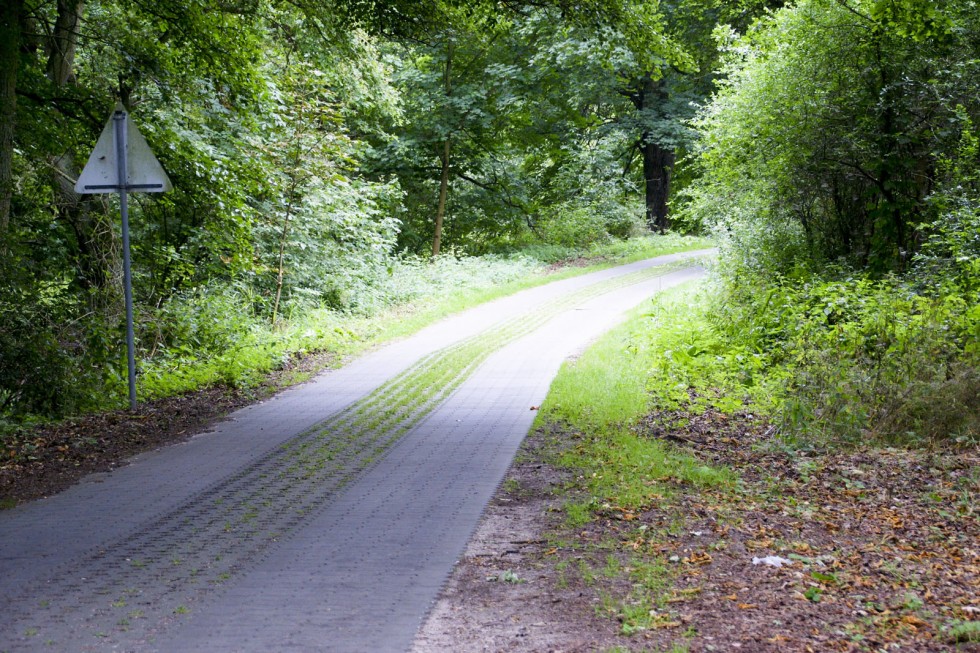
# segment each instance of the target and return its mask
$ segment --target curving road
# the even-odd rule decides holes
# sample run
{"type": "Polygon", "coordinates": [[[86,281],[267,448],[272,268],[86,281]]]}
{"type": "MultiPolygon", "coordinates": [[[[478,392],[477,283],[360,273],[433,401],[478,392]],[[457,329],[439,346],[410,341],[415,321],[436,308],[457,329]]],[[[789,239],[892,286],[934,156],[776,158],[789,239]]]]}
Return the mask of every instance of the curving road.
{"type": "Polygon", "coordinates": [[[529,428],[561,362],[621,320],[626,311],[660,290],[697,278],[704,272],[689,260],[707,251],[661,257],[557,282],[477,307],[233,415],[214,429],[184,443],[143,455],[111,473],[94,475],[60,495],[0,513],[0,651],[406,651],[529,428]]]}

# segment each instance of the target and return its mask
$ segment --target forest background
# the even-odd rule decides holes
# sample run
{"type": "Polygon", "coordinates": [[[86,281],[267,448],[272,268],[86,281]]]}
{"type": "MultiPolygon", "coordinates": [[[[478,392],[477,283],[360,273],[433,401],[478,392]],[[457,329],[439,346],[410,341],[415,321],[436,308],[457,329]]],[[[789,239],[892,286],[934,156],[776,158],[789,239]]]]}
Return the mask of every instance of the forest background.
{"type": "Polygon", "coordinates": [[[857,442],[872,436],[888,442],[975,444],[980,430],[980,133],[980,13],[972,0],[801,0],[797,2],[488,0],[275,2],[13,0],[0,6],[0,419],[6,433],[36,421],[125,406],[126,393],[119,226],[113,196],[77,196],[73,183],[117,100],[124,102],[174,183],[171,194],[134,196],[131,217],[141,399],[167,396],[215,384],[246,385],[305,351],[340,351],[363,334],[352,321],[429,302],[464,285],[489,287],[541,272],[553,263],[617,242],[641,243],[649,231],[711,235],[722,248],[714,279],[696,306],[706,325],[669,353],[658,373],[677,376],[677,402],[688,401],[691,387],[722,389],[766,407],[784,437],[857,442]]]}

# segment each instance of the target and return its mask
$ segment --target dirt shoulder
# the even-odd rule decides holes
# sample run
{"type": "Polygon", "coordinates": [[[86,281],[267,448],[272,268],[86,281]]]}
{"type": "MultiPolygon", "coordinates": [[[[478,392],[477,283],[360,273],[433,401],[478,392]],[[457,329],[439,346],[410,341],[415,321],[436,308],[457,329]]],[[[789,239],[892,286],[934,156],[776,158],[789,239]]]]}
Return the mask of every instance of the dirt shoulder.
{"type": "Polygon", "coordinates": [[[622,511],[610,497],[596,520],[573,532],[564,526],[560,495],[576,492],[577,480],[551,465],[556,449],[574,444],[575,435],[552,429],[531,434],[418,638],[414,653],[442,651],[847,651],[980,651],[980,527],[976,505],[980,487],[980,458],[977,451],[942,452],[865,449],[843,453],[781,450],[772,446],[771,428],[749,415],[727,416],[710,412],[701,416],[653,416],[639,428],[642,436],[669,440],[710,464],[730,466],[741,478],[734,488],[698,492],[677,482],[656,504],[637,511],[622,511]],[[640,605],[638,584],[648,584],[649,605],[640,605]],[[685,425],[665,429],[672,420],[685,425]]]}
{"type": "Polygon", "coordinates": [[[336,356],[329,354],[313,354],[289,362],[278,371],[269,375],[260,386],[249,389],[214,387],[179,396],[141,403],[135,411],[122,410],[81,416],[56,423],[24,428],[4,439],[0,448],[0,508],[11,508],[19,503],[57,494],[90,473],[108,471],[141,453],[182,441],[204,430],[237,409],[257,402],[288,386],[301,381],[335,364],[336,356]]]}

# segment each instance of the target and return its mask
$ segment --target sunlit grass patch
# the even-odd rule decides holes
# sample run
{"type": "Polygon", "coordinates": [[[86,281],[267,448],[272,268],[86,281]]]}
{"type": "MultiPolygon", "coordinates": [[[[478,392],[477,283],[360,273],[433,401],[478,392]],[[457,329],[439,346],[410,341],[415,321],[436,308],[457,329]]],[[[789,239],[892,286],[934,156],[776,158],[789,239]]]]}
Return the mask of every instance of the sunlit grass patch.
{"type": "MultiPolygon", "coordinates": [[[[589,513],[609,509],[638,511],[678,486],[709,487],[726,486],[734,481],[733,473],[723,468],[717,468],[659,441],[639,435],[632,426],[679,380],[671,379],[666,384],[657,375],[657,363],[664,355],[664,343],[650,336],[651,305],[635,310],[628,321],[597,341],[577,359],[564,365],[542,407],[539,419],[567,424],[577,436],[576,444],[566,448],[559,460],[560,465],[579,470],[579,489],[587,498],[573,499],[566,508],[568,524],[575,525],[587,524],[589,513]]],[[[658,302],[660,317],[666,309],[680,314],[683,306],[675,299],[691,297],[691,289],[679,288],[667,292],[658,302]]]]}

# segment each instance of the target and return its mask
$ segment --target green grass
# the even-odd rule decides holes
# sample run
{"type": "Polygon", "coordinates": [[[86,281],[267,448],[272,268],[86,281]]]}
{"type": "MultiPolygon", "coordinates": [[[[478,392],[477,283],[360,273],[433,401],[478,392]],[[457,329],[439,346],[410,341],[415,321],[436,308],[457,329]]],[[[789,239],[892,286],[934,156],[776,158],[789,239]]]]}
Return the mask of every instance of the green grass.
{"type": "MultiPolygon", "coordinates": [[[[664,356],[664,341],[650,332],[652,315],[664,316],[659,310],[672,311],[676,316],[685,310],[685,301],[696,289],[681,287],[666,292],[663,297],[634,311],[628,320],[595,343],[579,358],[564,365],[555,380],[538,416],[539,425],[546,421],[561,423],[580,435],[580,443],[566,451],[561,458],[562,464],[579,470],[592,503],[633,510],[641,508],[654,497],[669,490],[660,480],[706,488],[730,484],[734,479],[729,471],[709,466],[690,456],[680,453],[656,440],[637,436],[632,427],[662,396],[665,389],[672,390],[677,379],[655,375],[657,364],[664,356]]],[[[583,524],[582,501],[569,503],[569,518],[573,523],[583,524]]]]}
{"type": "Polygon", "coordinates": [[[723,411],[732,411],[750,404],[754,410],[765,412],[770,408],[774,385],[781,383],[781,378],[763,375],[761,357],[729,343],[717,334],[708,317],[713,299],[706,284],[687,284],[664,292],[634,311],[626,322],[593,345],[582,357],[567,364],[554,382],[538,419],[565,422],[579,427],[602,431],[631,423],[653,409],[682,409],[699,412],[709,404],[723,411]]]}
{"type": "Polygon", "coordinates": [[[958,644],[973,643],[980,643],[980,621],[957,621],[948,627],[947,637],[948,641],[958,644]]]}
{"type": "MultiPolygon", "coordinates": [[[[635,536],[588,544],[584,540],[576,545],[581,569],[602,569],[588,576],[602,600],[596,612],[620,622],[623,635],[630,635],[675,622],[665,601],[678,571],[657,553],[634,550],[624,539],[648,542],[667,541],[669,526],[652,528],[636,515],[660,508],[677,489],[734,488],[736,478],[730,470],[714,467],[667,444],[638,434],[633,426],[658,403],[685,392],[696,377],[716,369],[710,365],[702,369],[660,365],[674,358],[665,354],[682,346],[696,351],[688,357],[696,360],[704,335],[690,306],[700,291],[696,284],[672,289],[633,312],[626,322],[597,341],[577,359],[563,365],[538,415],[538,425],[557,423],[569,438],[553,462],[575,472],[565,490],[565,531],[553,537],[569,537],[601,514],[629,517],[636,526],[635,536]]],[[[721,368],[725,361],[711,355],[712,365],[721,368]]]]}
{"type": "Polygon", "coordinates": [[[632,341],[632,326],[628,324],[620,327],[594,345],[579,359],[565,365],[553,383],[548,396],[542,407],[539,418],[567,422],[581,428],[596,430],[609,429],[629,422],[643,414],[649,402],[646,393],[647,367],[632,341]]]}

